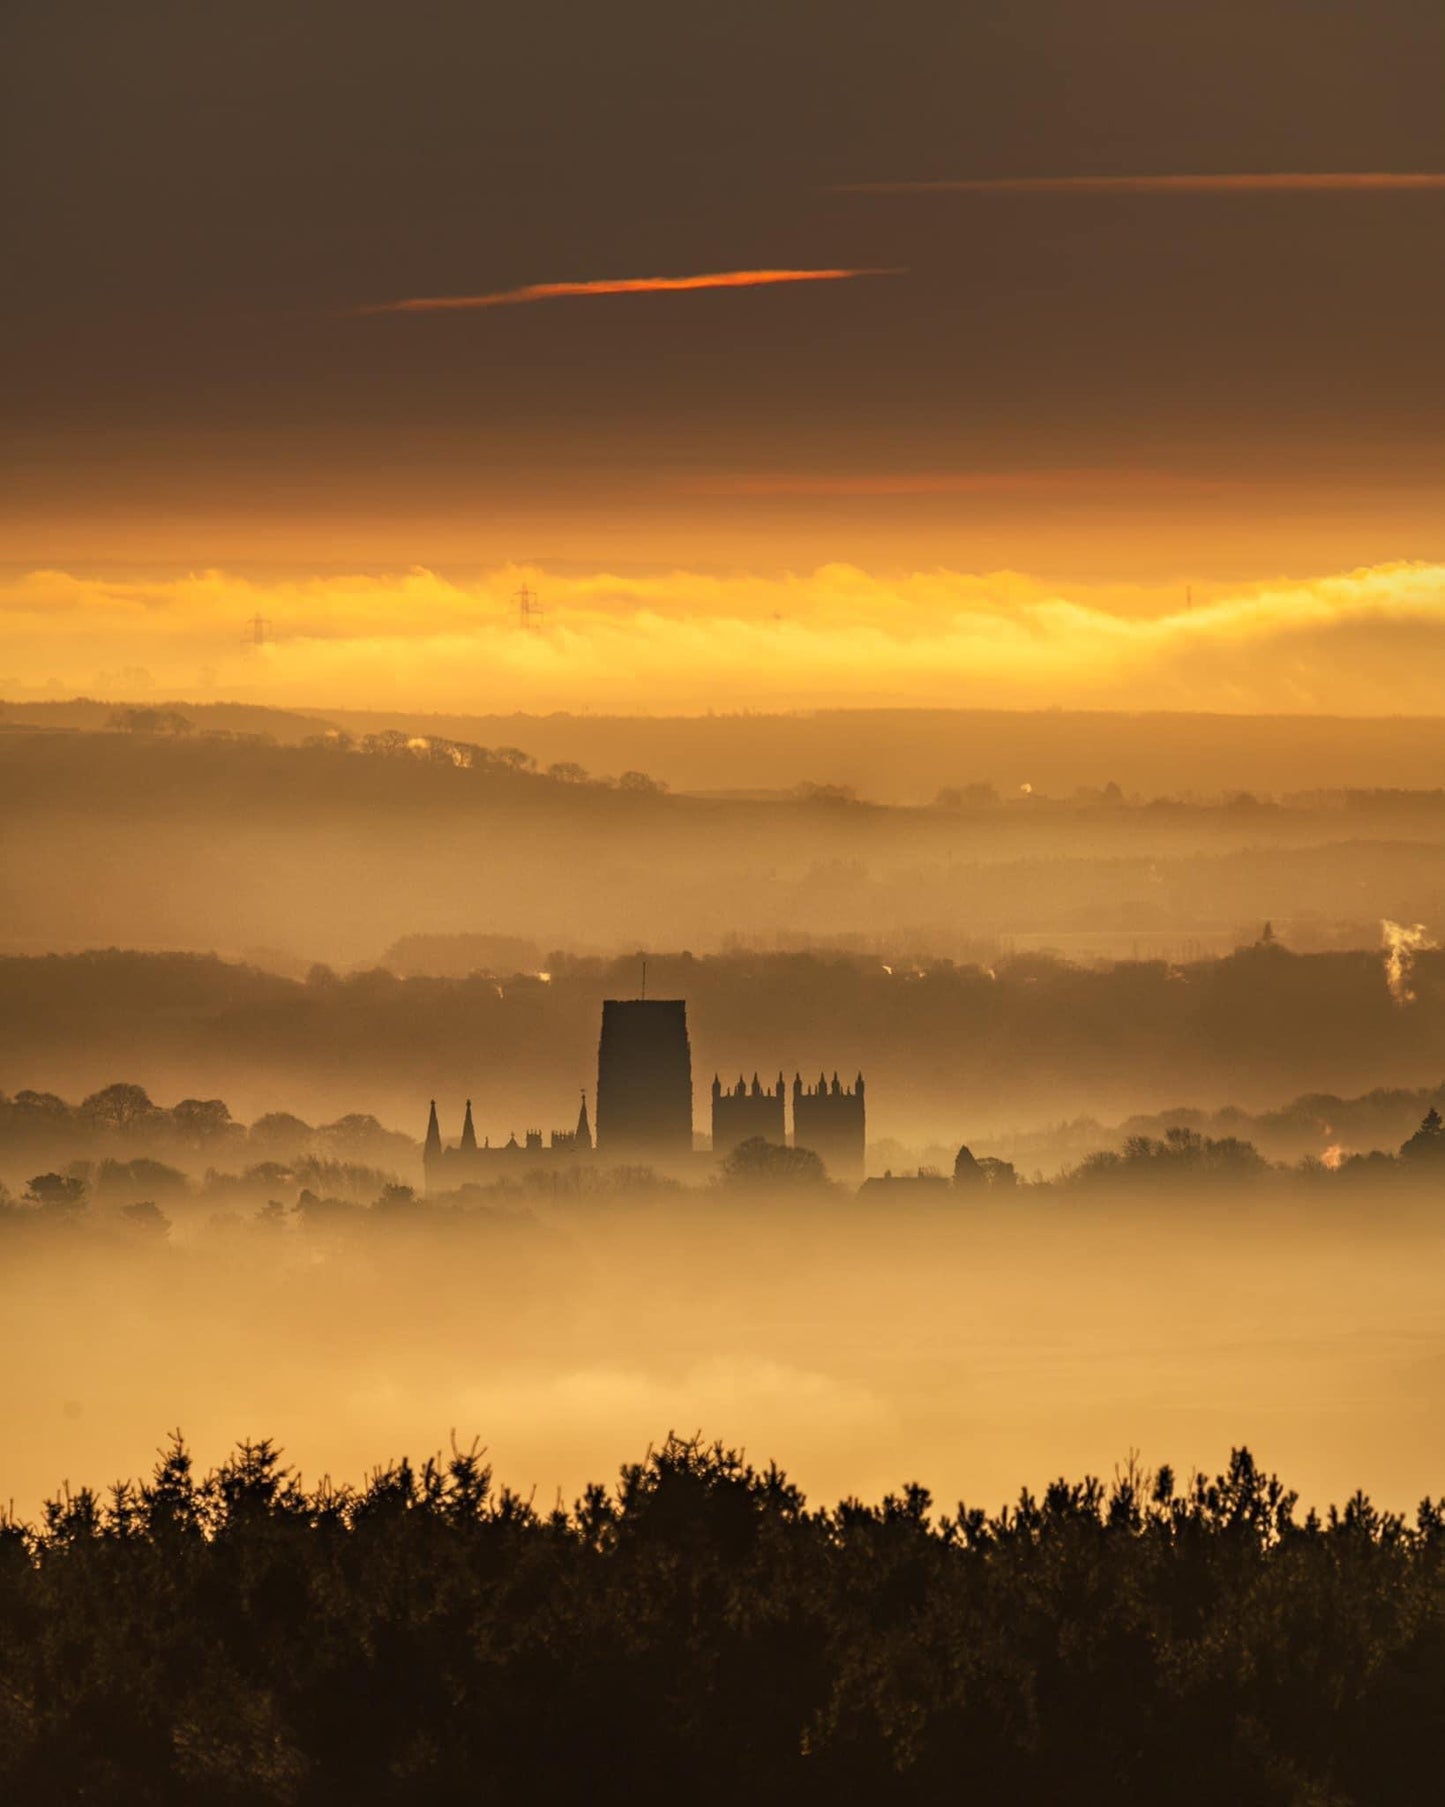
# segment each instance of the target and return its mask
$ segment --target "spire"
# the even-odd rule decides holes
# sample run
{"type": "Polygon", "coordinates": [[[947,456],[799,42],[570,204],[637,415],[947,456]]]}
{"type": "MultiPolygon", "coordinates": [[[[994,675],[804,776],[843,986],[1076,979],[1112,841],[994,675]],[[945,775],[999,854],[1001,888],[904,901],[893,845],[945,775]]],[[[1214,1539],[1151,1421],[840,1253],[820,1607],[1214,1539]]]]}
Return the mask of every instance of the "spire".
{"type": "Polygon", "coordinates": [[[750,1095],[754,1097],[761,1095],[762,1090],[756,1070],[753,1076],[750,1095]]]}
{"type": "MultiPolygon", "coordinates": [[[[714,1078],[712,1084],[712,1093],[715,1098],[721,1094],[722,1089],[720,1079],[718,1074],[715,1070],[714,1078]]],[[[585,1107],[585,1093],[584,1095],[584,1109],[585,1107]]]]}
{"type": "Polygon", "coordinates": [[[442,1146],[435,1100],[431,1100],[430,1111],[424,1149],[424,1161],[430,1161],[441,1154],[442,1146]]]}
{"type": "Polygon", "coordinates": [[[461,1150],[465,1152],[476,1152],[477,1144],[472,1115],[472,1104],[469,1098],[466,1104],[466,1110],[460,1145],[461,1150]]]}
{"type": "Polygon", "coordinates": [[[581,1101],[576,1131],[576,1147],[590,1150],[593,1146],[586,1100],[585,1089],[581,1095],[581,1101]]]}

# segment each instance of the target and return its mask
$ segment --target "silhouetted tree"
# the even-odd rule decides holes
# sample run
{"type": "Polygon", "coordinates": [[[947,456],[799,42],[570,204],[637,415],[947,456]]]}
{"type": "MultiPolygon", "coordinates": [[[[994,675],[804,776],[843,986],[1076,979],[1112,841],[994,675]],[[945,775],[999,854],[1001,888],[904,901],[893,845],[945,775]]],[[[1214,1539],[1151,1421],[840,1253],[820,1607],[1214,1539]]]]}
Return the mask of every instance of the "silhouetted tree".
{"type": "Polygon", "coordinates": [[[68,1213],[76,1211],[86,1203],[86,1182],[81,1177],[50,1172],[32,1177],[27,1184],[25,1202],[51,1212],[68,1213]]]}
{"type": "Polygon", "coordinates": [[[376,1468],[362,1486],[305,1486],[269,1440],[241,1444],[217,1470],[200,1476],[177,1434],[145,1482],[65,1492],[46,1503],[39,1524],[0,1523],[0,1797],[18,1802],[417,1803],[517,1798],[550,1807],[583,1799],[907,1807],[954,1799],[970,1777],[986,1802],[1272,1807],[1413,1807],[1438,1795],[1439,1728],[1445,1709],[1445,1511],[1427,1499],[1408,1522],[1357,1494],[1342,1507],[1300,1516],[1296,1495],[1240,1448],[1215,1476],[1128,1465],[1111,1482],[1060,1479],[998,1513],[963,1505],[939,1520],[926,1488],[814,1508],[777,1467],[756,1468],[726,1446],[670,1436],[617,1479],[545,1514],[498,1483],[476,1444],[376,1468]]]}
{"type": "Polygon", "coordinates": [[[82,1113],[96,1123],[122,1131],[129,1131],[142,1124],[155,1123],[159,1113],[144,1089],[136,1084],[118,1083],[106,1087],[84,1099],[80,1107],[82,1113]]]}
{"type": "Polygon", "coordinates": [[[668,787],[665,781],[657,779],[644,772],[636,770],[628,770],[621,773],[617,781],[618,790],[641,795],[662,795],[667,791],[668,787]]]}
{"type": "Polygon", "coordinates": [[[295,1158],[307,1151],[311,1144],[313,1132],[310,1125],[300,1118],[285,1112],[271,1112],[263,1115],[252,1123],[246,1133],[247,1148],[284,1158],[295,1158]]]}
{"type": "Polygon", "coordinates": [[[193,733],[194,723],[180,711],[173,708],[149,706],[130,706],[113,709],[105,724],[111,730],[140,735],[182,736],[193,733]]]}
{"type": "Polygon", "coordinates": [[[725,1159],[722,1170],[724,1183],[732,1187],[764,1190],[817,1188],[827,1184],[827,1173],[821,1158],[812,1150],[770,1143],[764,1137],[751,1137],[739,1144],[725,1159]]]}
{"type": "Polygon", "coordinates": [[[1412,1164],[1433,1163],[1445,1157],[1445,1124],[1438,1109],[1431,1106],[1415,1133],[1401,1146],[1399,1153],[1402,1160],[1412,1164]]]}
{"type": "Polygon", "coordinates": [[[187,1189],[187,1176],[178,1169],[150,1158],[142,1157],[127,1161],[105,1160],[98,1163],[90,1177],[90,1185],[99,1202],[121,1202],[160,1197],[171,1199],[183,1196],[187,1189]]]}
{"type": "Polygon", "coordinates": [[[1187,1126],[1174,1125],[1161,1140],[1138,1134],[1127,1138],[1121,1151],[1104,1150],[1091,1153],[1068,1178],[1075,1183],[1123,1182],[1168,1186],[1195,1181],[1239,1183],[1258,1179],[1268,1172],[1268,1164],[1253,1145],[1236,1137],[1210,1138],[1187,1126]]]}
{"type": "Polygon", "coordinates": [[[957,1153],[953,1169],[953,1184],[961,1188],[983,1187],[987,1182],[987,1177],[979,1162],[966,1145],[961,1145],[957,1153]]]}
{"type": "Polygon", "coordinates": [[[243,1133],[241,1127],[234,1123],[227,1105],[220,1099],[202,1100],[189,1097],[178,1102],[170,1111],[171,1122],[178,1134],[195,1147],[243,1133]]]}

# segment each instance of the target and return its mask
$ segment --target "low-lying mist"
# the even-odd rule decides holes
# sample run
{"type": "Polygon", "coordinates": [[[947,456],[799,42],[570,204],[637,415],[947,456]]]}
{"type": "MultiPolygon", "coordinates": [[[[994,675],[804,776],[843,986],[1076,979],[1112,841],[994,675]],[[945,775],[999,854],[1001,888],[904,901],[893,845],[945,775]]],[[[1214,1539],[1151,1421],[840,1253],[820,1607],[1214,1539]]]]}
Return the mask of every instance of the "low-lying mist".
{"type": "Polygon", "coordinates": [[[273,1436],[308,1476],[358,1477],[373,1461],[480,1435],[500,1478],[550,1506],[674,1429],[725,1437],[761,1461],[776,1456],[813,1496],[873,1496],[913,1478],[942,1501],[1000,1502],[1061,1472],[1108,1474],[1135,1449],[1148,1460],[1218,1465],[1242,1441],[1319,1503],[1365,1487],[1380,1504],[1404,1508],[1441,1489],[1445,1442],[1437,1407],[1445,1368],[1445,1218],[1434,1192],[1358,1185],[1344,1193],[1042,1194],[877,1204],[829,1192],[807,1200],[708,1192],[617,1193],[466,1209],[410,1203],[356,1212],[235,1211],[164,1234],[152,1218],[43,1223],[13,1213],[3,1225],[8,1307],[0,1322],[0,1358],[12,1380],[0,1400],[0,1496],[27,1514],[63,1479],[99,1485],[142,1469],[167,1430],[180,1426],[205,1466],[242,1437],[273,1436]]]}
{"type": "MultiPolygon", "coordinates": [[[[1045,1170],[1099,1145],[1100,1125],[1160,1112],[1274,1111],[1303,1093],[1319,1096],[1283,1134],[1265,1130],[1270,1154],[1289,1157],[1401,1140],[1421,1114],[1415,1098],[1394,1101],[1379,1121],[1335,1120],[1339,1100],[1388,1088],[1435,1088],[1445,1073],[1445,954],[1422,948],[1394,984],[1382,950],[1304,955],[1262,938],[1222,958],[1080,963],[1035,953],[984,964],[833,954],[648,954],[649,992],[687,1000],[695,1093],[694,1122],[705,1135],[711,1075],[866,1074],[869,1140],[914,1149],[965,1142],[1045,1170]]],[[[0,1088],[78,1099],[125,1080],[164,1100],[223,1101],[241,1120],[285,1112],[340,1129],[364,1112],[417,1139],[435,1097],[446,1137],[456,1137],[467,1097],[473,1100],[478,1138],[571,1127],[580,1089],[594,1084],[602,1000],[636,995],[642,963],[550,953],[546,972],[400,977],[385,969],[289,977],[207,957],[112,952],[0,960],[0,1088]]],[[[378,1164],[375,1153],[353,1149],[343,1157],[378,1164]]]]}
{"type": "Polygon", "coordinates": [[[1100,763],[1097,779],[1047,796],[1027,778],[997,785],[974,765],[939,764],[928,803],[901,808],[856,797],[831,768],[759,795],[720,763],[711,795],[670,794],[656,774],[640,768],[599,780],[565,759],[543,769],[530,748],[477,746],[393,730],[360,739],[320,734],[302,747],[166,724],[173,711],[147,710],[145,731],[67,732],[0,727],[0,951],[31,954],[103,946],[278,954],[293,965],[374,963],[405,936],[487,934],[604,955],[651,947],[790,949],[821,944],[968,960],[1041,947],[1115,957],[1223,952],[1271,918],[1301,950],[1367,944],[1381,920],[1445,921],[1445,797],[1438,793],[1308,793],[1285,800],[1212,790],[1200,798],[1122,787],[1100,763]]]}

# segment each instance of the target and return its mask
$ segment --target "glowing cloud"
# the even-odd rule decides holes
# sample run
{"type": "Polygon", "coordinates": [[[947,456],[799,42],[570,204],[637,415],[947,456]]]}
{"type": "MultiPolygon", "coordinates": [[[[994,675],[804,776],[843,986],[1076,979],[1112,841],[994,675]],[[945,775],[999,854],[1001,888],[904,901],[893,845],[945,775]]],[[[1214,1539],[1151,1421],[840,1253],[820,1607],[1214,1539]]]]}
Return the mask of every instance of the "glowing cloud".
{"type": "Polygon", "coordinates": [[[353,312],[364,315],[472,310],[521,305],[555,299],[647,293],[664,293],[747,288],[789,284],[844,281],[869,276],[901,274],[899,269],[867,268],[737,270],[678,277],[656,277],[543,283],[476,295],[417,297],[359,307],[353,312]]]}
{"type": "Polygon", "coordinates": [[[482,710],[596,708],[672,713],[868,704],[1034,708],[1047,706],[1436,715],[1445,685],[1445,565],[1399,564],[1239,589],[1187,607],[1144,613],[1112,591],[1057,587],[1024,573],[927,570],[891,577],[836,563],[796,574],[584,573],[507,566],[461,582],[421,568],[406,573],[260,581],[215,571],[162,581],[117,581],[53,571],[0,581],[0,695],[224,695],[276,703],[482,710]],[[532,632],[518,629],[515,591],[523,580],[546,598],[545,622],[532,632]],[[242,646],[242,625],[259,613],[273,625],[266,644],[242,646]]]}
{"type": "Polygon", "coordinates": [[[1437,944],[1422,924],[1406,926],[1384,918],[1381,924],[1385,953],[1386,986],[1395,1002],[1402,1005],[1416,1000],[1412,982],[1415,957],[1419,952],[1436,948],[1437,944]]]}
{"type": "Polygon", "coordinates": [[[1092,195],[1126,194],[1145,195],[1186,194],[1399,192],[1445,190],[1445,173],[1421,172],[1266,172],[1004,178],[952,178],[881,181],[838,185],[835,192],[886,195],[929,193],[1092,195]]]}

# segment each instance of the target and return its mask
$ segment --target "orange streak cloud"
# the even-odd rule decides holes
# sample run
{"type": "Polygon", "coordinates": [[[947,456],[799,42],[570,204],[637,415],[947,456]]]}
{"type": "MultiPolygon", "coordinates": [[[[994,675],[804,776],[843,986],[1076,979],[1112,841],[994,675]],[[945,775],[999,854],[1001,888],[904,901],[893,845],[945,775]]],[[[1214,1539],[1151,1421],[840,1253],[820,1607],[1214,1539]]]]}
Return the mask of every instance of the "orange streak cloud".
{"type": "Polygon", "coordinates": [[[532,284],[508,290],[476,295],[420,297],[364,306],[354,311],[361,315],[482,309],[571,297],[742,288],[784,284],[846,280],[866,276],[903,273],[896,269],[858,268],[829,268],[825,269],[767,269],[730,271],[679,277],[658,277],[532,284]]]}
{"type": "Polygon", "coordinates": [[[1218,194],[1245,193],[1419,191],[1445,189],[1445,173],[1407,172],[1283,172],[1275,173],[1143,175],[895,180],[840,185],[836,191],[884,195],[935,192],[991,194],[1033,193],[1048,194],[1218,194]]]}
{"type": "Polygon", "coordinates": [[[747,472],[686,480],[675,486],[691,494],[733,496],[867,497],[1100,493],[1109,497],[1121,491],[1210,492],[1241,486],[1243,479],[1185,475],[1148,469],[1084,468],[1039,468],[1041,469],[839,473],[747,472]]]}

